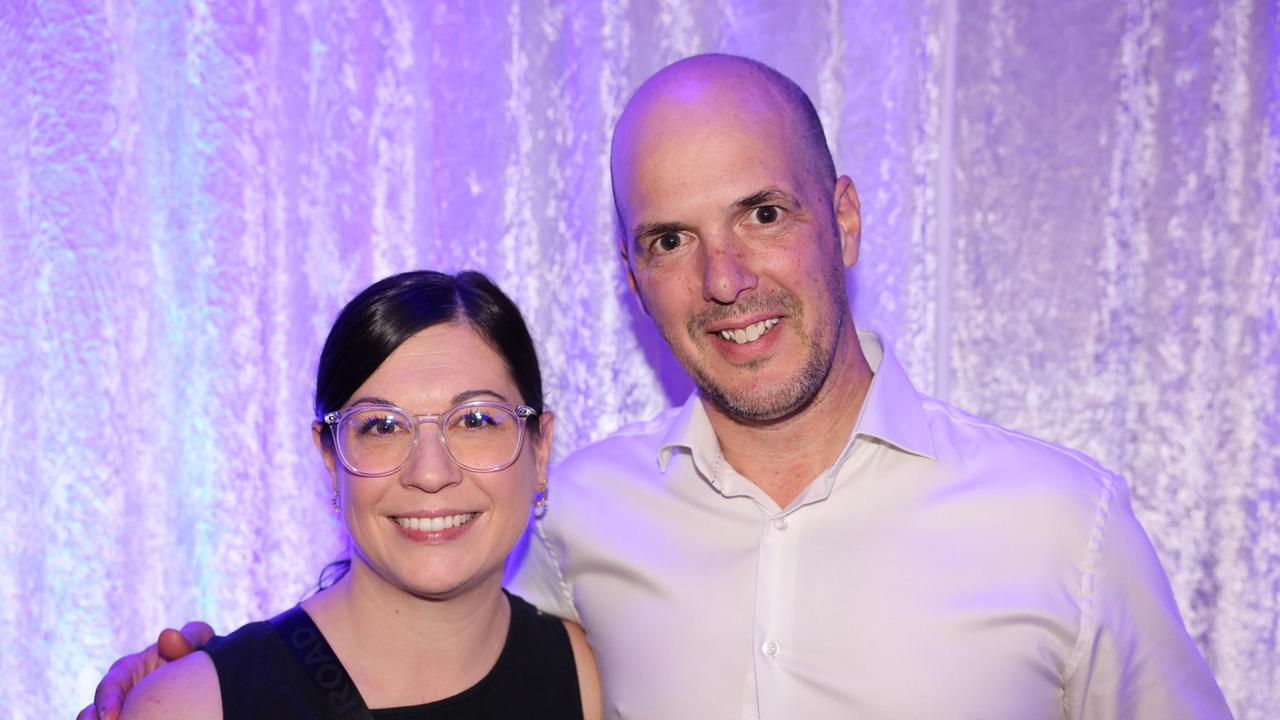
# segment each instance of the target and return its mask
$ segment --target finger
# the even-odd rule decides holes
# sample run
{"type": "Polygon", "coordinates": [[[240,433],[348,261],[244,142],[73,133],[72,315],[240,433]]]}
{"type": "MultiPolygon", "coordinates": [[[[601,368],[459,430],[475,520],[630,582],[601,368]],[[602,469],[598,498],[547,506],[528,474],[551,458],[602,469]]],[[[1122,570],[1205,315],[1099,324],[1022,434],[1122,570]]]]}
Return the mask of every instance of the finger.
{"type": "Polygon", "coordinates": [[[199,648],[206,644],[210,639],[214,637],[215,633],[211,626],[204,622],[200,621],[186,623],[182,629],[181,633],[192,646],[194,648],[199,648]]]}
{"type": "MultiPolygon", "coordinates": [[[[168,661],[160,656],[157,643],[153,643],[144,650],[136,655],[123,658],[118,662],[130,661],[127,669],[130,673],[131,683],[135,684],[147,675],[164,664],[168,661]]],[[[130,686],[125,688],[124,693],[128,692],[130,686]]]]}
{"type": "Polygon", "coordinates": [[[94,720],[117,720],[122,710],[124,696],[144,677],[162,663],[158,656],[156,645],[153,644],[141,652],[124,656],[114,661],[95,690],[94,705],[82,713],[93,711],[88,717],[94,720]]]}
{"type": "Polygon", "coordinates": [[[94,698],[94,707],[96,720],[117,720],[122,709],[123,697],[133,685],[133,673],[122,665],[135,656],[128,656],[116,661],[96,688],[94,698]]]}
{"type": "Polygon", "coordinates": [[[97,708],[92,703],[80,711],[80,713],[76,716],[76,720],[98,720],[97,708]]]}
{"type": "Polygon", "coordinates": [[[175,629],[169,628],[161,632],[156,645],[160,659],[167,661],[176,660],[189,654],[195,649],[184,635],[175,629]]]}

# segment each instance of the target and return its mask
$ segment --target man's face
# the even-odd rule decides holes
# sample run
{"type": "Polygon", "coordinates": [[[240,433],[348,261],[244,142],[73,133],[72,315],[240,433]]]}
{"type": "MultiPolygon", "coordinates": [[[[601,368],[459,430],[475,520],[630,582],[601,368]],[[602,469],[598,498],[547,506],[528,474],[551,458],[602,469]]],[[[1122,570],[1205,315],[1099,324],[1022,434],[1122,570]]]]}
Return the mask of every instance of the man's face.
{"type": "Polygon", "coordinates": [[[619,126],[613,166],[624,246],[633,285],[675,355],[704,393],[731,416],[746,420],[772,420],[801,409],[824,384],[848,317],[843,270],[857,259],[858,221],[856,193],[846,177],[831,187],[809,170],[804,146],[789,115],[766,103],[746,103],[708,93],[682,93],[678,88],[645,102],[639,98],[619,126]]]}

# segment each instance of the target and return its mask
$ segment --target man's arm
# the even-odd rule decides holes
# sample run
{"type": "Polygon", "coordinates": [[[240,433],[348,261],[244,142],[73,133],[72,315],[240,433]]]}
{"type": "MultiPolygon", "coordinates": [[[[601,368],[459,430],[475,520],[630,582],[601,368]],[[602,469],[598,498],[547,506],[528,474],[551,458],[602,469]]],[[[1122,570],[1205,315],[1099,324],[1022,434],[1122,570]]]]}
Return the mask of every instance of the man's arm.
{"type": "MultiPolygon", "coordinates": [[[[581,620],[574,604],[572,587],[562,573],[559,552],[553,540],[554,528],[549,526],[551,518],[531,521],[523,535],[509,555],[505,570],[504,586],[544,612],[581,624],[581,620]]],[[[553,507],[547,513],[555,512],[553,507]]]]}
{"type": "Polygon", "coordinates": [[[1087,619],[1083,628],[1077,664],[1068,681],[1067,696],[1071,717],[1098,720],[1145,718],[1213,720],[1232,718],[1224,696],[1182,621],[1168,580],[1151,543],[1133,513],[1125,481],[1115,477],[1112,498],[1101,539],[1093,579],[1092,603],[1086,603],[1087,619]]]}
{"type": "Polygon", "coordinates": [[[149,674],[167,663],[186,656],[209,641],[214,635],[212,628],[204,622],[196,621],[185,624],[181,631],[167,629],[161,632],[157,642],[138,653],[127,655],[115,661],[95,690],[94,703],[86,707],[78,714],[77,720],[118,720],[126,696],[134,686],[149,674]]]}

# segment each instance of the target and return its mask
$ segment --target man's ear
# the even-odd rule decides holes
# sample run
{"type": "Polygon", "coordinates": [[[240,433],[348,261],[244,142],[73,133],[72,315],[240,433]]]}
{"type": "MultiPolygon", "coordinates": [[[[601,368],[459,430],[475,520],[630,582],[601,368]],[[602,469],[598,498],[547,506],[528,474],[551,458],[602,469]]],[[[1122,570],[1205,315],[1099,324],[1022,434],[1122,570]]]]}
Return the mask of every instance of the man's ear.
{"type": "Polygon", "coordinates": [[[338,481],[336,467],[337,460],[332,443],[326,444],[324,440],[326,427],[320,420],[312,423],[312,437],[314,446],[321,455],[331,481],[331,492],[336,494],[338,490],[338,481]]]}
{"type": "Polygon", "coordinates": [[[833,199],[833,206],[836,222],[839,229],[843,261],[846,268],[851,267],[857,262],[859,256],[861,233],[860,202],[854,184],[848,176],[840,176],[837,181],[833,199]]]}
{"type": "Polygon", "coordinates": [[[642,310],[646,316],[651,316],[643,295],[639,288],[633,267],[630,262],[629,252],[627,248],[627,241],[623,233],[620,228],[617,233],[617,239],[619,254],[621,260],[624,266],[624,271],[627,277],[629,287],[638,300],[642,310]]]}

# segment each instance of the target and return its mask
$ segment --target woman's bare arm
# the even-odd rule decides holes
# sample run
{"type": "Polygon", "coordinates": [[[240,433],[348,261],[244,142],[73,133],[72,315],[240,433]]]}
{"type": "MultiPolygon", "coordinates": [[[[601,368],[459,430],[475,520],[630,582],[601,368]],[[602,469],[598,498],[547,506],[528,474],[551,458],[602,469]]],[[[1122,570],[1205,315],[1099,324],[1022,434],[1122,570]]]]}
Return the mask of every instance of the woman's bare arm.
{"type": "Polygon", "coordinates": [[[181,631],[167,629],[161,632],[158,641],[142,651],[122,657],[114,662],[95,690],[94,703],[84,708],[77,716],[77,720],[118,720],[126,695],[145,677],[167,663],[180,659],[206,643],[214,634],[212,628],[204,622],[197,621],[186,624],[181,631]]]}
{"type": "Polygon", "coordinates": [[[568,633],[575,661],[585,720],[601,720],[603,716],[602,695],[598,673],[594,655],[588,643],[586,633],[578,624],[568,620],[563,620],[568,633]]]}
{"type": "Polygon", "coordinates": [[[180,718],[184,720],[220,720],[222,716],[221,694],[217,673],[212,660],[205,652],[195,652],[181,659],[165,665],[148,675],[131,690],[124,702],[120,720],[162,720],[170,718],[180,718]]]}

